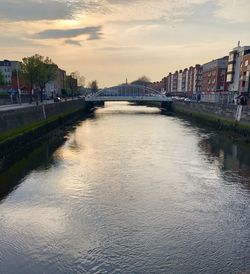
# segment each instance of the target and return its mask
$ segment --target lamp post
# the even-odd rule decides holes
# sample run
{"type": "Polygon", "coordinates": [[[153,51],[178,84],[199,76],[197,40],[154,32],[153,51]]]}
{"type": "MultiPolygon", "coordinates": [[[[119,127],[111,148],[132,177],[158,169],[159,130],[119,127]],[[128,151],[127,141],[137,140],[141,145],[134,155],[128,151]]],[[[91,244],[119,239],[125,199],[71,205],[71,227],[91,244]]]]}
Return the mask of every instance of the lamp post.
{"type": "Polygon", "coordinates": [[[22,104],[21,97],[20,83],[19,80],[19,69],[18,62],[16,66],[17,78],[17,86],[19,98],[19,103],[22,104]]]}

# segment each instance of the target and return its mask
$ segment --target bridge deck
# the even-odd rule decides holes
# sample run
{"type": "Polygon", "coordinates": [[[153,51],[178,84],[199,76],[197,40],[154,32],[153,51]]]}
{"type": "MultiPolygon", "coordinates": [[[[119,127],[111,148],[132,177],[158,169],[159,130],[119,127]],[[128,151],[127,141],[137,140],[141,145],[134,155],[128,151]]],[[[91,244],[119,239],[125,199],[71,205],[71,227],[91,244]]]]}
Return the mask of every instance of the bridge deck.
{"type": "Polygon", "coordinates": [[[165,96],[88,96],[84,99],[89,102],[109,101],[127,101],[134,102],[132,101],[145,102],[151,101],[154,102],[172,102],[172,99],[165,96]]]}

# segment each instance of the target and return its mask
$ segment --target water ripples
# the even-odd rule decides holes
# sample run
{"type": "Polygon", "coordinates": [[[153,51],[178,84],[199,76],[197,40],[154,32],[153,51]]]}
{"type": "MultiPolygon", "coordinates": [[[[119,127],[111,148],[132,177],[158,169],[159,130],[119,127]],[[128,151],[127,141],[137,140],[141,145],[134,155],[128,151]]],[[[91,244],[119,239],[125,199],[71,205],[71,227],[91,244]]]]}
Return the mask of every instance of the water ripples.
{"type": "Polygon", "coordinates": [[[93,118],[83,122],[71,133],[67,135],[67,142],[55,151],[51,157],[47,157],[43,164],[31,169],[22,182],[0,205],[0,273],[238,273],[250,270],[249,222],[249,188],[250,176],[242,176],[250,166],[244,153],[250,153],[231,143],[220,142],[214,133],[202,131],[177,118],[161,115],[157,109],[116,103],[98,110],[93,118]]]}

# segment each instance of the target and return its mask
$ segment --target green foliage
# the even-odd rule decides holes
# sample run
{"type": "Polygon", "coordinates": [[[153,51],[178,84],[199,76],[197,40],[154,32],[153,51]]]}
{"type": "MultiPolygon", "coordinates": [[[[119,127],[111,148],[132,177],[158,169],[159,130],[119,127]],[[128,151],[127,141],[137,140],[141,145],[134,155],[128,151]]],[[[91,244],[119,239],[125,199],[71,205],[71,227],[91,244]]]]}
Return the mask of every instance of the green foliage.
{"type": "Polygon", "coordinates": [[[1,71],[0,72],[0,85],[5,85],[5,80],[3,75],[1,71]]]}
{"type": "Polygon", "coordinates": [[[20,73],[23,78],[32,85],[33,88],[38,87],[40,88],[40,91],[44,91],[43,90],[48,82],[54,80],[56,77],[57,65],[55,65],[52,61],[52,60],[47,57],[46,58],[37,54],[36,55],[29,57],[27,57],[23,58],[23,62],[21,64],[21,69],[20,73]]]}
{"type": "Polygon", "coordinates": [[[66,89],[66,93],[69,97],[70,94],[71,96],[73,92],[71,92],[73,91],[69,88],[66,89]]]}

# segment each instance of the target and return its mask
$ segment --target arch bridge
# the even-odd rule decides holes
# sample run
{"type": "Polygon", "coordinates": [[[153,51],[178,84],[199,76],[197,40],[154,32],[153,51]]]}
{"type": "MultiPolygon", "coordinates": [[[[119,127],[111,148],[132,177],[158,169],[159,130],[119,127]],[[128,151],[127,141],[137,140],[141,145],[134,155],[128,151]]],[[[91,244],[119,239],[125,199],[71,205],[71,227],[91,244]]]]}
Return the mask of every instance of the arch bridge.
{"type": "Polygon", "coordinates": [[[114,101],[118,101],[141,102],[172,102],[172,99],[163,94],[156,90],[151,88],[139,85],[129,84],[125,84],[117,86],[108,88],[106,88],[102,89],[95,93],[86,96],[85,100],[88,102],[97,102],[114,101]]]}

